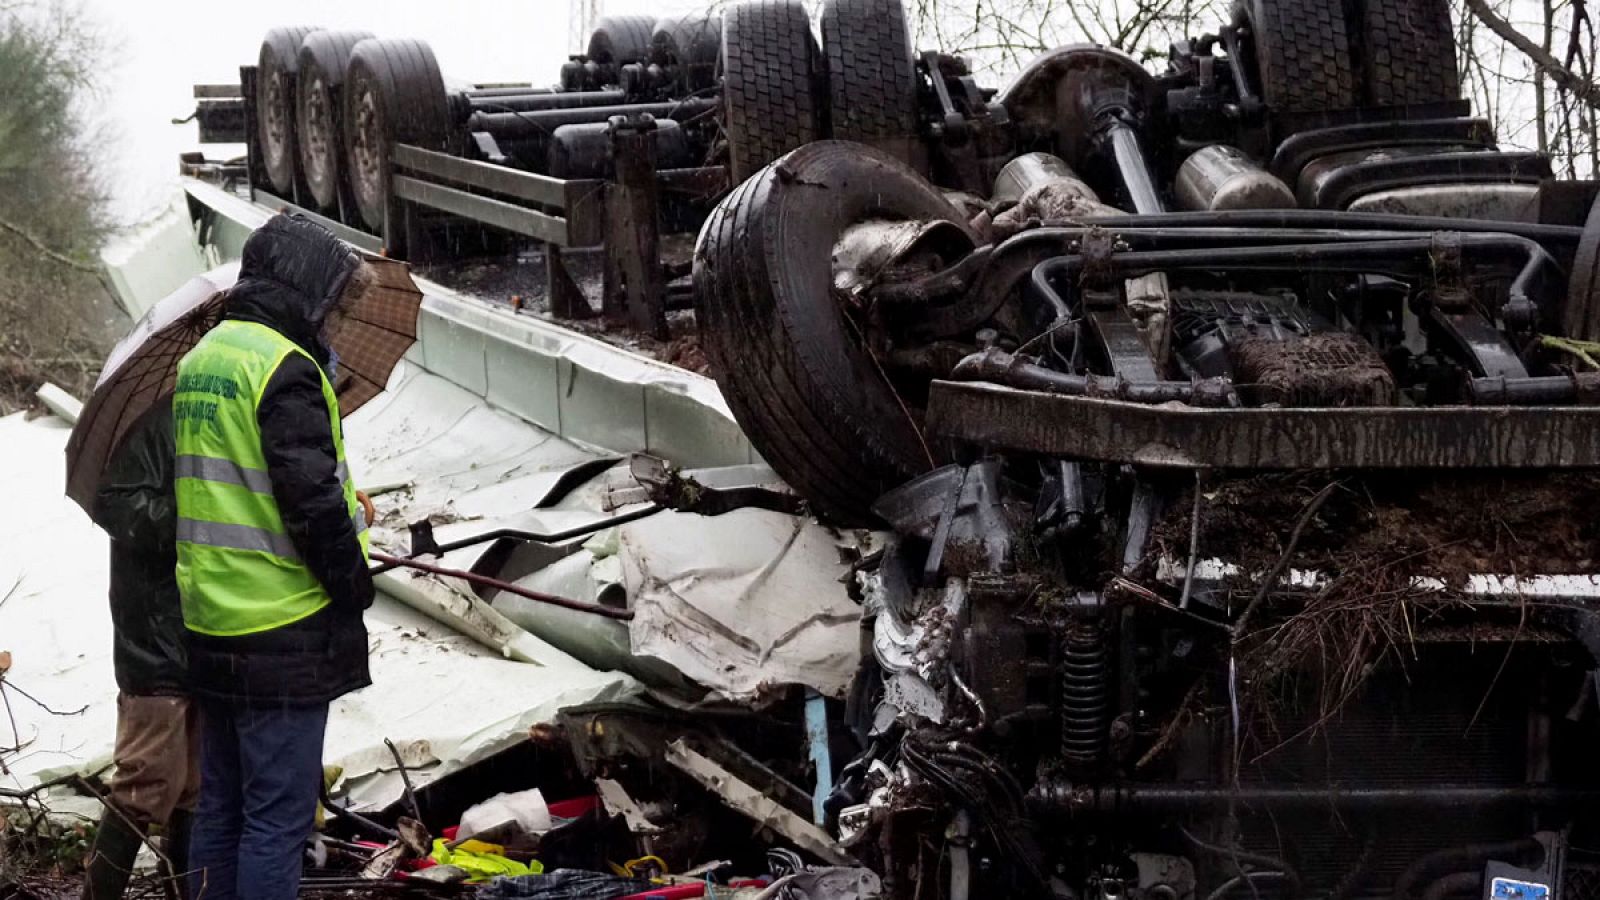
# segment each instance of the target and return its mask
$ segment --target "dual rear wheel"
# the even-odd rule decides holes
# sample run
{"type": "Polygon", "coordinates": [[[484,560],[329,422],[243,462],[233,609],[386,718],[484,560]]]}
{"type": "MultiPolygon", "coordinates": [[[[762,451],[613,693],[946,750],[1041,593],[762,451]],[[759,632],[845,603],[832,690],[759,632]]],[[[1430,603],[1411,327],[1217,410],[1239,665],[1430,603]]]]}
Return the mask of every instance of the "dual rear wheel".
{"type": "Polygon", "coordinates": [[[1326,0],[1242,0],[1235,7],[1234,20],[1248,29],[1247,55],[1256,76],[1255,89],[1272,111],[1286,113],[1313,113],[1362,107],[1410,106],[1445,103],[1461,99],[1449,0],[1361,0],[1352,6],[1326,0]]]}

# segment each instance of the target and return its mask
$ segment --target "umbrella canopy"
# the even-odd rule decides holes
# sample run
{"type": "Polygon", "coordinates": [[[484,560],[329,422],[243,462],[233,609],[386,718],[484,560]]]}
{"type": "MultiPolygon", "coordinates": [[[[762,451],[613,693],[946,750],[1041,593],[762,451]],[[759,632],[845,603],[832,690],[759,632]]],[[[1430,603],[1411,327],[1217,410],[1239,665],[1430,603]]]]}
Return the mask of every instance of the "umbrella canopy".
{"type": "MultiPolygon", "coordinates": [[[[229,289],[238,275],[236,263],[199,276],[153,306],[111,352],[92,395],[79,418],[67,445],[67,495],[89,512],[105,467],[127,433],[156,403],[169,402],[175,386],[178,363],[224,315],[229,289]]],[[[422,296],[404,263],[379,257],[363,257],[371,277],[362,281],[362,289],[349,300],[345,322],[331,345],[339,358],[335,387],[342,415],[350,414],[383,390],[396,364],[415,341],[418,313],[422,296]]]]}

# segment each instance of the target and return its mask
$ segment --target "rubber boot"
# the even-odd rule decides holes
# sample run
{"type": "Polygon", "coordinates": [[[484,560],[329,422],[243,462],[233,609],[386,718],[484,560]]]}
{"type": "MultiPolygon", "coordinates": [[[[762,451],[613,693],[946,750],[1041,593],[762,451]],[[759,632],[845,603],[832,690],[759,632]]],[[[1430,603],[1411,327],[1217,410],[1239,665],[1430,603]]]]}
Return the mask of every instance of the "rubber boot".
{"type": "Polygon", "coordinates": [[[82,896],[83,900],[120,900],[129,882],[138,852],[143,842],[143,833],[135,829],[114,811],[107,809],[101,818],[90,854],[82,896]]]}
{"type": "Polygon", "coordinates": [[[165,852],[171,863],[171,869],[162,873],[167,877],[166,890],[169,900],[188,900],[189,848],[193,822],[193,812],[189,810],[174,810],[168,825],[165,852]]]}

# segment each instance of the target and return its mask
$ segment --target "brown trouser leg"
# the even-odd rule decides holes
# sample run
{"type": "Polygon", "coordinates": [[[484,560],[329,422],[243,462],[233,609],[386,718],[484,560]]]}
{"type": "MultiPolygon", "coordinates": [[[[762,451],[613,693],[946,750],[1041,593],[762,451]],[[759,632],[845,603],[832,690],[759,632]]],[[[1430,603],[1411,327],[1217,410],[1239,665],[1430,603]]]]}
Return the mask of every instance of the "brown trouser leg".
{"type": "Polygon", "coordinates": [[[175,809],[193,810],[199,789],[199,738],[197,710],[188,697],[166,696],[140,696],[123,693],[118,696],[118,721],[115,754],[116,770],[111,782],[111,798],[119,810],[141,828],[167,823],[175,809]]]}

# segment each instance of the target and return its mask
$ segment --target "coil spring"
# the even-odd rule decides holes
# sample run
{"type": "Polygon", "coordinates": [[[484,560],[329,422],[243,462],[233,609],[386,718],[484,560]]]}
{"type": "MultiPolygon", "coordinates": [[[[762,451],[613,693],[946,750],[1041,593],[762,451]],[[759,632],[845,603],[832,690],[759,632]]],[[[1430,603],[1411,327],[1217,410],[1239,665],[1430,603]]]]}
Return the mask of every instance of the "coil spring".
{"type": "Polygon", "coordinates": [[[1063,638],[1061,672],[1061,755],[1069,766],[1079,769],[1096,768],[1104,759],[1108,749],[1113,687],[1112,658],[1105,625],[1100,619],[1081,619],[1069,625],[1063,638]]]}

